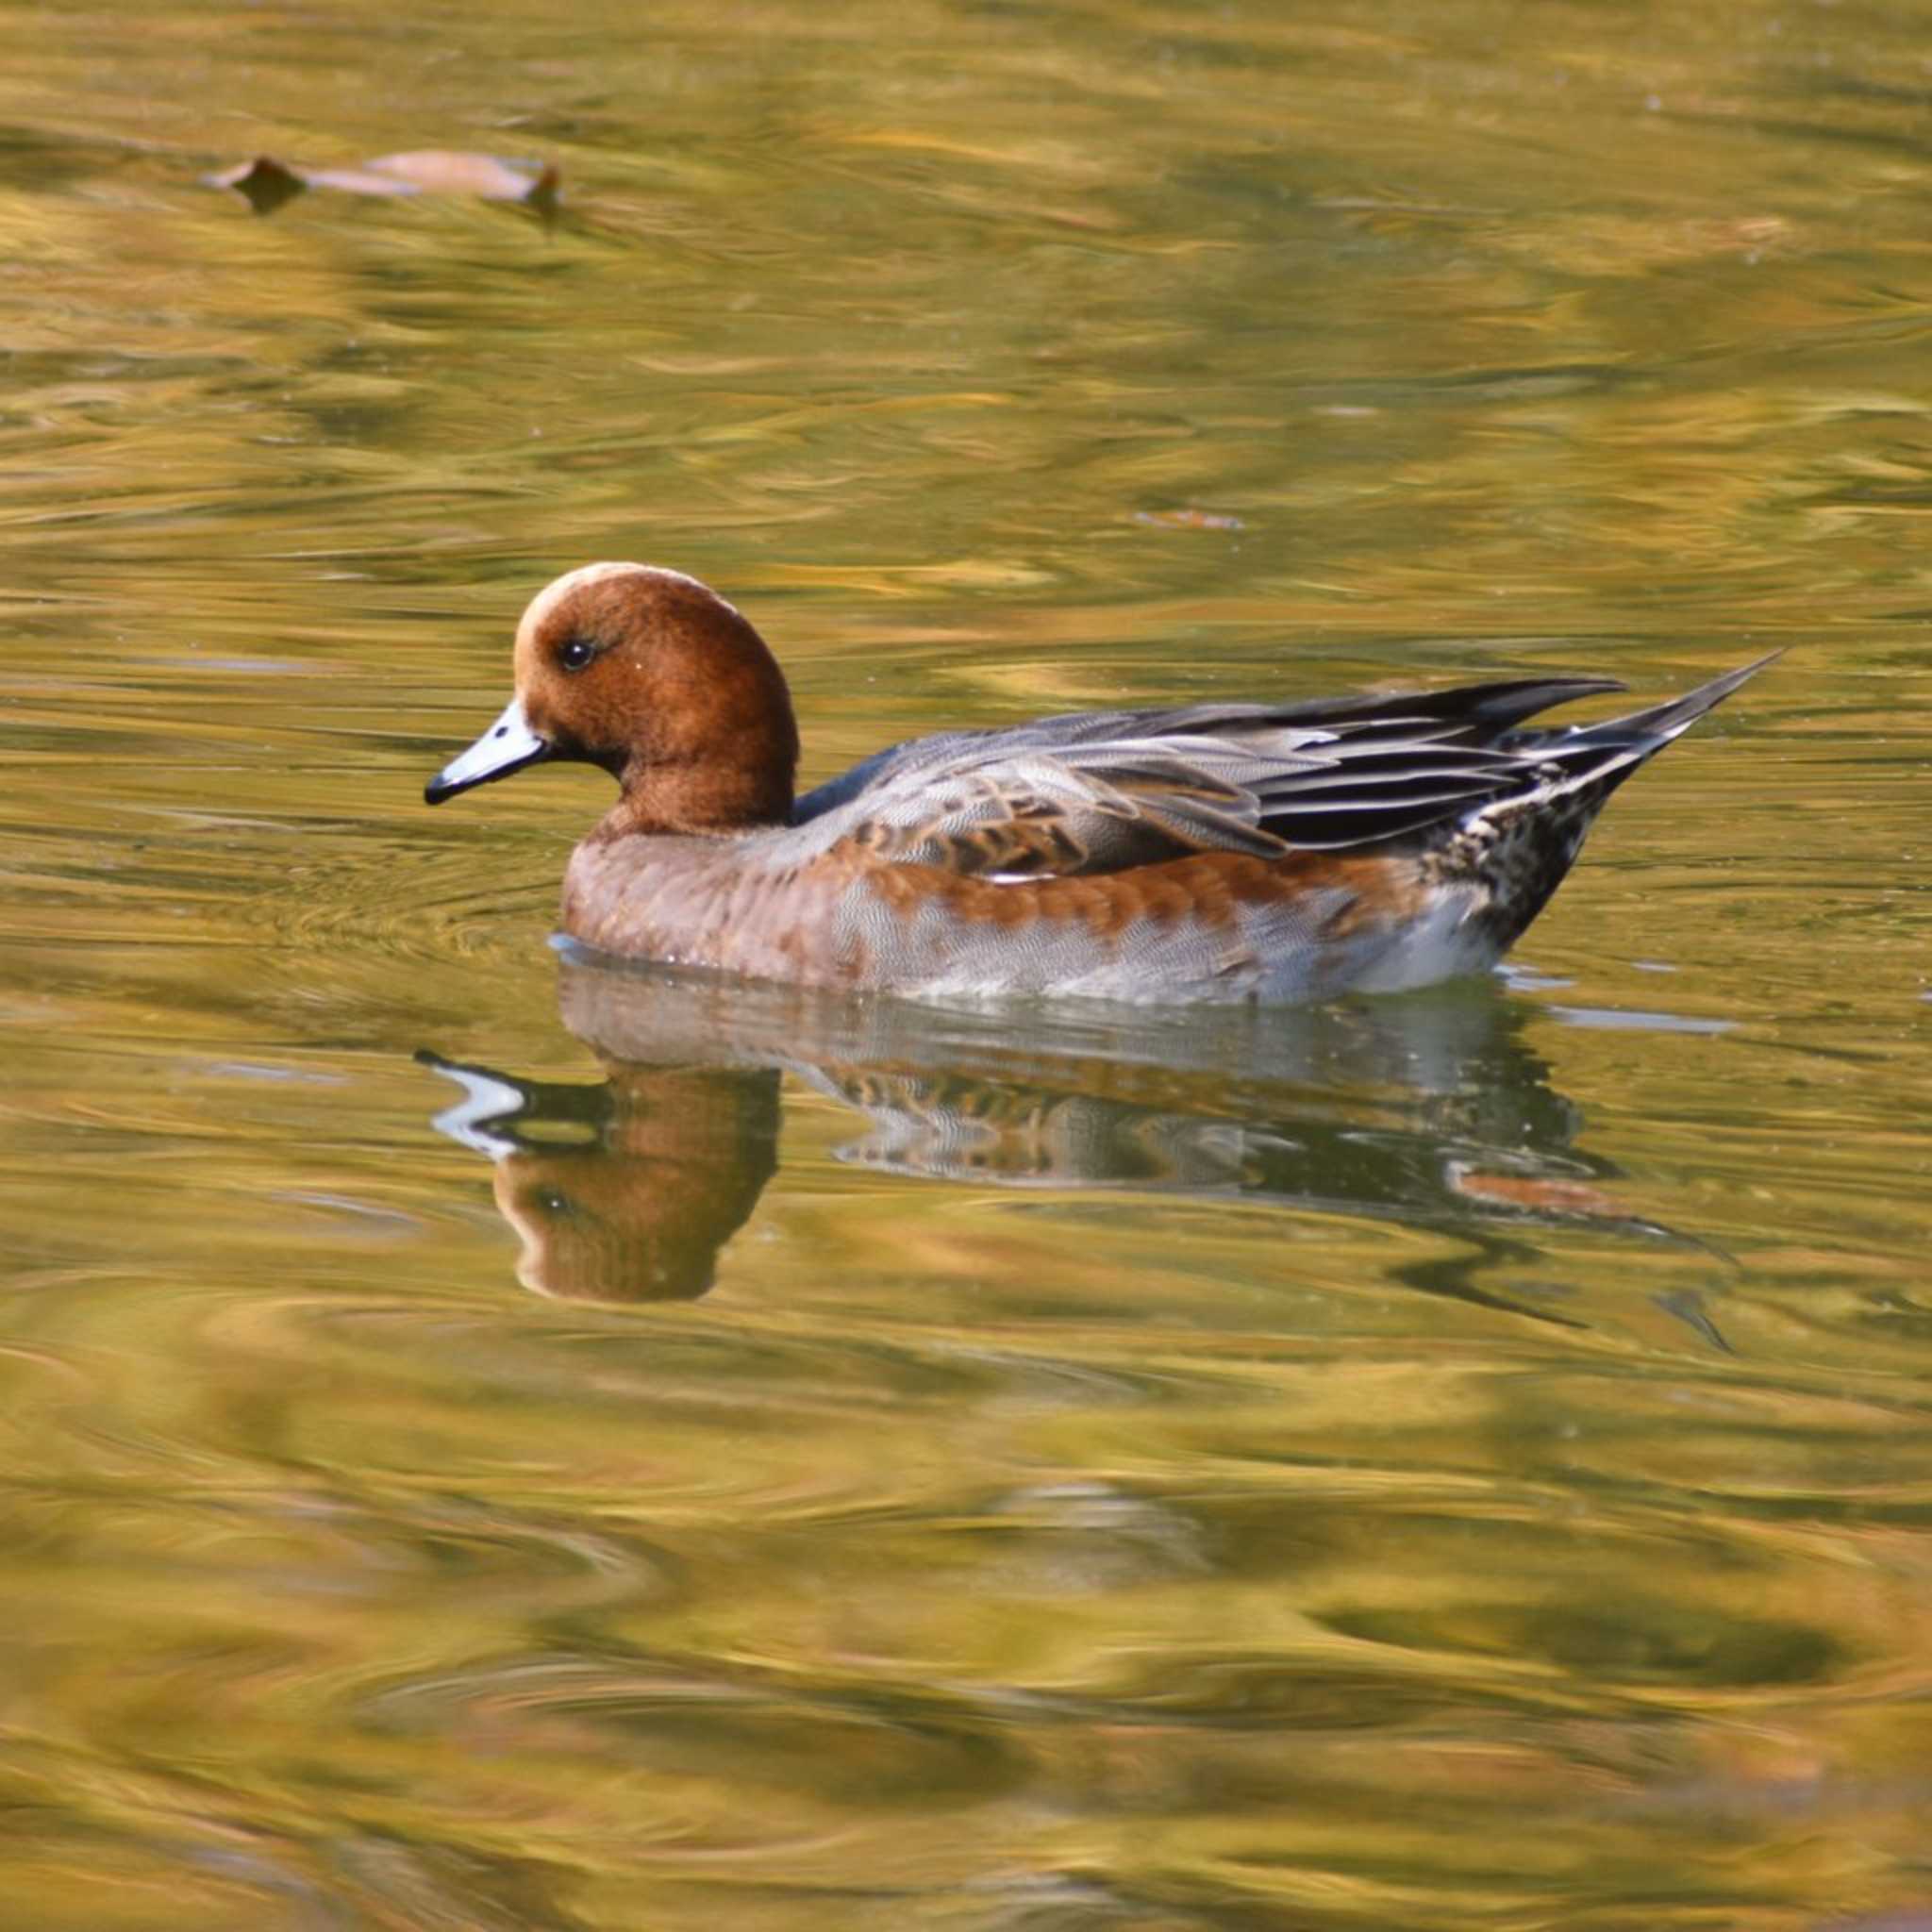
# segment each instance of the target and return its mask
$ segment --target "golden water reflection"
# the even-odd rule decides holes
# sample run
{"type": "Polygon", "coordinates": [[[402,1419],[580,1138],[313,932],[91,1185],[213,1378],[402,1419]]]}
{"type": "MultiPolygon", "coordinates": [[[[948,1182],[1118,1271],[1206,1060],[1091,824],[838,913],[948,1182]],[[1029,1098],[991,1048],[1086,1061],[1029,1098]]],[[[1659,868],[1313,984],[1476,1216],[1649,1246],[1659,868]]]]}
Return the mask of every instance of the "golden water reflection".
{"type": "Polygon", "coordinates": [[[435,1124],[495,1162],[496,1205],[523,1242],[522,1283],[544,1295],[616,1302],[697,1296],[712,1286],[718,1251],[746,1221],[778,1165],[781,1076],[845,1105],[867,1124],[835,1157],[875,1172],[1016,1188],[1106,1189],[1285,1205],[1323,1212],[1383,1217],[1461,1235],[1469,1252],[1410,1270],[1419,1287],[1483,1301],[1482,1266],[1511,1253],[1509,1224],[1571,1221],[1643,1239],[1681,1240],[1617,1206],[1612,1167],[1573,1146],[1581,1119],[1519,1036],[1525,1013],[1481,981],[1406,999],[1293,1010],[962,1010],[567,959],[560,972],[564,1022],[605,1063],[603,1085],[535,1082],[420,1053],[465,1091],[435,1124]]]}

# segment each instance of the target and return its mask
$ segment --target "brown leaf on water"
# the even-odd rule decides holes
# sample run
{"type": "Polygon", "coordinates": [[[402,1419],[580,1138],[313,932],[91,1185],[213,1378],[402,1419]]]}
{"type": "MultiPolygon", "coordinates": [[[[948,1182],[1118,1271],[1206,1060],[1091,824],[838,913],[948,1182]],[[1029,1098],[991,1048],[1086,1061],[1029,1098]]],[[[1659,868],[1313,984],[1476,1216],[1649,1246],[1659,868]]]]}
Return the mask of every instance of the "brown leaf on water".
{"type": "Polygon", "coordinates": [[[259,215],[271,213],[307,190],[326,190],[375,196],[402,196],[427,193],[474,195],[482,199],[523,202],[547,214],[556,207],[560,177],[554,164],[536,169],[481,154],[423,149],[379,157],[358,169],[303,169],[266,156],[203,177],[208,185],[241,192],[259,215]]]}

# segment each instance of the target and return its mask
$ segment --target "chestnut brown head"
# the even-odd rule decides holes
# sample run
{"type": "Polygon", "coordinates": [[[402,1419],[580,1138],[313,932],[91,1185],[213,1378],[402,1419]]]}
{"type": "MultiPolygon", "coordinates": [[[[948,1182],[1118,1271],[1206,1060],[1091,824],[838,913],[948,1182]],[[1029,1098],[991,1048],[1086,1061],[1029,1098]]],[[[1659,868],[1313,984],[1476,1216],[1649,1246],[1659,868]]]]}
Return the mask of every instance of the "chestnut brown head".
{"type": "Polygon", "coordinates": [[[429,804],[548,758],[591,762],[613,774],[624,790],[620,810],[626,830],[728,831],[785,822],[791,811],[798,742],[789,694],[778,666],[756,631],[738,611],[697,580],[675,572],[629,563],[597,563],[557,578],[531,602],[518,627],[514,655],[515,697],[493,725],[425,788],[429,804]]]}

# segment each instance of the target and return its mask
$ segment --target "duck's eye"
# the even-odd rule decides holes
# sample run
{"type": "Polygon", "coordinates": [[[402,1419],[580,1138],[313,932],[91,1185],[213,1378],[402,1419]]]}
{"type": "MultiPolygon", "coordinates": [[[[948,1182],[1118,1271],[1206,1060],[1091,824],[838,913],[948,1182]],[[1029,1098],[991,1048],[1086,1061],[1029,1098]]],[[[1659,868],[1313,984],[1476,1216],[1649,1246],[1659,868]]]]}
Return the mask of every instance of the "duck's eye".
{"type": "Polygon", "coordinates": [[[594,654],[591,642],[580,637],[573,637],[565,641],[558,653],[558,660],[564,669],[569,672],[581,671],[590,661],[594,654]]]}

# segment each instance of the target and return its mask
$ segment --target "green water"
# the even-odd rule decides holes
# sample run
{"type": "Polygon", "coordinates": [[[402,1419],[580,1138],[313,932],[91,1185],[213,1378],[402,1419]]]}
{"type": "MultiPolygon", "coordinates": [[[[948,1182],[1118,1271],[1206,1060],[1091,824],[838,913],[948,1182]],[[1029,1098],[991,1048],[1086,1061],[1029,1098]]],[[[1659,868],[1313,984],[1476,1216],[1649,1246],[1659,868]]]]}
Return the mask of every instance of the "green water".
{"type": "Polygon", "coordinates": [[[1870,1928],[1932,1924],[1932,68],[1918,7],[794,5],[11,10],[0,100],[0,1883],[21,1932],[656,1932],[1870,1928]],[[600,556],[669,563],[713,581],[762,627],[794,681],[811,780],[911,731],[1088,705],[1604,669],[1657,696],[1782,643],[1790,655],[1624,791],[1505,980],[1278,1015],[944,1014],[582,972],[545,945],[564,855],[608,796],[597,774],[546,770],[429,814],[421,783],[502,705],[516,613],[548,576],[600,556]],[[559,209],[312,192],[264,217],[200,177],[262,152],[316,168],[423,146],[556,162],[559,209]]]}

